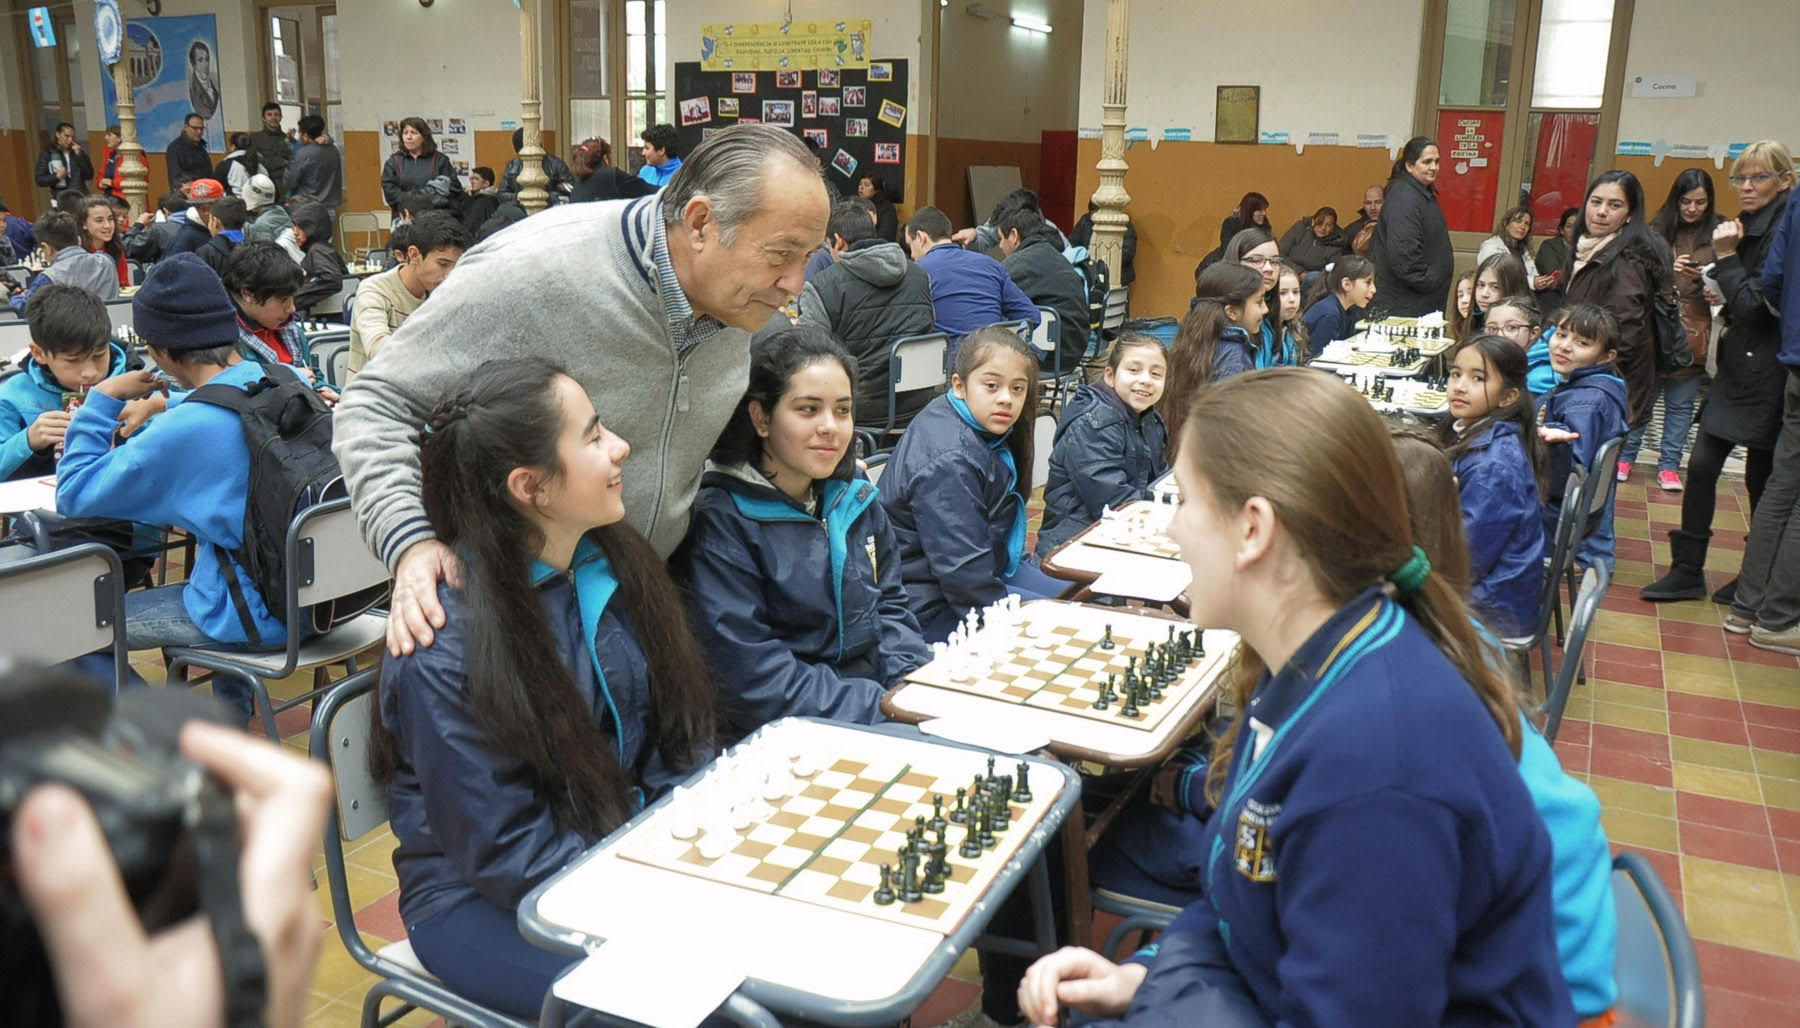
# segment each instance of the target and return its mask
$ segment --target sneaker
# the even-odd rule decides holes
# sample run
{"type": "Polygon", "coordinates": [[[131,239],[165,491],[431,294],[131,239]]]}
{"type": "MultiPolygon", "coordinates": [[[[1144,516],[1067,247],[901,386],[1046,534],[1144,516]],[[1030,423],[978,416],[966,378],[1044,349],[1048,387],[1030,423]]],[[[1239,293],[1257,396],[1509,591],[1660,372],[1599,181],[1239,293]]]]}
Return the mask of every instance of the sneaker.
{"type": "Polygon", "coordinates": [[[1620,460],[1617,465],[1617,481],[1622,483],[1628,480],[1632,470],[1633,466],[1632,462],[1620,460]]]}
{"type": "Polygon", "coordinates": [[[1678,473],[1672,470],[1663,470],[1658,473],[1657,482],[1660,488],[1667,492],[1683,492],[1684,485],[1678,473]]]}
{"type": "Polygon", "coordinates": [[[1750,620],[1728,611],[1724,617],[1723,626],[1726,631],[1739,635],[1750,635],[1754,626],[1750,620]]]}
{"type": "Polygon", "coordinates": [[[1800,622],[1783,630],[1778,631],[1756,626],[1751,629],[1749,634],[1751,645],[1767,650],[1789,654],[1800,655],[1800,622]]]}

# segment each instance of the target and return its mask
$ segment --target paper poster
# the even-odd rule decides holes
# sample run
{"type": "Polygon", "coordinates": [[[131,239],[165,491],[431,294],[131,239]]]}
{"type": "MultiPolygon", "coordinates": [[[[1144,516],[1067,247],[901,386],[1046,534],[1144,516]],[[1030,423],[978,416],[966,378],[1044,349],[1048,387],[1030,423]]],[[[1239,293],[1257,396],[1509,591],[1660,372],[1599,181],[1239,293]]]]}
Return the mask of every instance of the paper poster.
{"type": "Polygon", "coordinates": [[[810,69],[863,68],[869,66],[870,22],[866,19],[746,23],[718,23],[701,25],[700,63],[704,71],[775,69],[781,68],[810,69]]]}
{"type": "Polygon", "coordinates": [[[821,128],[807,128],[801,130],[801,135],[822,151],[830,147],[828,130],[821,128]]]}
{"type": "Polygon", "coordinates": [[[869,120],[865,118],[846,118],[844,134],[848,137],[867,137],[869,133],[869,120]]]}
{"type": "Polygon", "coordinates": [[[884,123],[898,128],[903,126],[907,111],[905,106],[891,100],[884,100],[881,105],[878,120],[884,123]]]}
{"type": "Polygon", "coordinates": [[[1290,132],[1270,132],[1264,131],[1259,133],[1259,143],[1267,145],[1288,145],[1291,141],[1290,132]]]}
{"type": "Polygon", "coordinates": [[[776,71],[775,76],[777,88],[791,88],[796,89],[801,88],[802,82],[801,72],[796,70],[776,71]]]}
{"type": "Polygon", "coordinates": [[[832,167],[848,178],[853,176],[858,163],[852,155],[839,148],[831,161],[832,167]]]}
{"type": "Polygon", "coordinates": [[[716,110],[717,116],[722,118],[727,117],[735,118],[739,116],[739,97],[719,97],[716,102],[716,110]]]}
{"type": "Polygon", "coordinates": [[[901,164],[901,143],[883,143],[879,142],[874,144],[874,164],[901,164]]]}
{"type": "Polygon", "coordinates": [[[1171,127],[1162,129],[1161,137],[1164,142],[1174,141],[1187,142],[1192,140],[1192,129],[1185,127],[1171,127]]]}
{"type": "Polygon", "coordinates": [[[1335,132],[1309,132],[1307,136],[1307,145],[1329,145],[1334,146],[1339,145],[1339,134],[1335,132]]]}
{"type": "Polygon", "coordinates": [[[1385,134],[1358,134],[1356,138],[1356,146],[1360,148],[1372,148],[1385,149],[1389,147],[1389,136],[1385,134]]]}
{"type": "Polygon", "coordinates": [[[840,117],[840,98],[836,96],[819,96],[818,101],[818,113],[820,117],[840,117]]]}
{"type": "Polygon", "coordinates": [[[1436,188],[1447,226],[1452,231],[1486,232],[1491,230],[1499,194],[1498,165],[1475,166],[1474,159],[1499,156],[1504,126],[1504,112],[1474,111],[1442,111],[1439,116],[1436,136],[1447,174],[1440,174],[1436,188]]]}
{"type": "Polygon", "coordinates": [[[815,118],[819,116],[818,95],[815,91],[806,90],[801,93],[800,108],[801,116],[807,118],[815,118]]]}
{"type": "Polygon", "coordinates": [[[837,88],[840,83],[840,72],[835,69],[820,69],[817,73],[817,84],[819,88],[837,88]]]}
{"type": "Polygon", "coordinates": [[[866,106],[866,86],[845,86],[842,92],[842,106],[853,108],[861,108],[866,106]]]}
{"type": "MultiPolygon", "coordinates": [[[[225,150],[225,119],[221,99],[216,20],[212,14],[175,17],[137,18],[127,21],[124,57],[128,64],[136,108],[138,137],[146,151],[160,153],[182,133],[186,115],[192,111],[206,121],[204,139],[209,150],[221,157],[225,150]]],[[[100,75],[105,113],[104,125],[118,122],[117,102],[112,75],[100,75]]]]}
{"type": "Polygon", "coordinates": [[[732,73],[731,80],[732,92],[736,94],[754,94],[757,89],[757,75],[753,72],[732,73]]]}

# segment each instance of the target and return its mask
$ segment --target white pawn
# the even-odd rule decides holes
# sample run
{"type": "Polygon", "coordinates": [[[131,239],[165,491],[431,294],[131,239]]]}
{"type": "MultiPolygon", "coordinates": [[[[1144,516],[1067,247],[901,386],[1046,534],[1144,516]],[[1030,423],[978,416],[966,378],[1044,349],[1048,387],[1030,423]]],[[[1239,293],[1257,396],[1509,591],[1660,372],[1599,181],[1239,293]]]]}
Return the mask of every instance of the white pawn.
{"type": "Polygon", "coordinates": [[[701,857],[707,860],[715,860],[721,858],[732,848],[733,842],[727,836],[716,834],[707,834],[700,839],[698,849],[701,857]]]}

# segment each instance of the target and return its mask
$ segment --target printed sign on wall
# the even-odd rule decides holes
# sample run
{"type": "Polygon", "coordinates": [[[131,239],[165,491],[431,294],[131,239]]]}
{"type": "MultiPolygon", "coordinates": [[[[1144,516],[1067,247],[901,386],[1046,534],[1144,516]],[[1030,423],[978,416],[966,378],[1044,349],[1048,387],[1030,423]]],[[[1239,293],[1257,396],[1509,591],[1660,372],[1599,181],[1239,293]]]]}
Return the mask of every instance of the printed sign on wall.
{"type": "Polygon", "coordinates": [[[748,23],[720,23],[701,26],[700,65],[705,71],[869,68],[870,23],[867,19],[748,23]]]}

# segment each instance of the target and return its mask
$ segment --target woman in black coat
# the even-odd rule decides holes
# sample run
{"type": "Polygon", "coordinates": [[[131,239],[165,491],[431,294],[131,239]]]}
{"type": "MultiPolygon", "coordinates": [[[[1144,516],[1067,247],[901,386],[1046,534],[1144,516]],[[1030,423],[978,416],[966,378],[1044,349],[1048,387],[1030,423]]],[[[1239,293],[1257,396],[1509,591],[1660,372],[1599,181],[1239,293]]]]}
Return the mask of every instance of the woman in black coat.
{"type": "MultiPolygon", "coordinates": [[[[1772,472],[1775,445],[1780,429],[1786,378],[1778,358],[1781,341],[1780,317],[1770,309],[1760,282],[1773,237],[1789,206],[1796,177],[1791,156],[1779,144],[1759,142],[1744,150],[1732,167],[1731,181],[1740,197],[1740,217],[1719,223],[1712,236],[1715,258],[1713,273],[1722,297],[1726,328],[1716,347],[1716,374],[1700,415],[1700,429],[1689,458],[1680,529],[1671,532],[1671,569],[1668,575],[1643,590],[1643,598],[1654,601],[1698,598],[1705,595],[1704,563],[1709,545],[1717,482],[1725,460],[1736,446],[1745,446],[1745,485],[1753,511],[1772,472]]],[[[1715,600],[1730,602],[1733,582],[1720,589],[1715,600]]]]}
{"type": "Polygon", "coordinates": [[[884,241],[897,242],[899,238],[899,223],[895,206],[888,196],[884,180],[880,176],[865,172],[857,181],[857,194],[872,203],[876,210],[876,236],[884,241]]]}
{"type": "Polygon", "coordinates": [[[1576,242],[1572,274],[1566,294],[1567,304],[1588,303],[1607,308],[1619,323],[1616,368],[1626,384],[1628,397],[1627,423],[1634,429],[1648,423],[1654,410],[1657,353],[1655,300],[1673,287],[1672,257],[1666,245],[1651,232],[1641,186],[1633,173],[1615,170],[1602,173],[1588,187],[1584,209],[1584,227],[1576,242]]]}
{"type": "Polygon", "coordinates": [[[1391,316],[1414,317],[1441,310],[1454,270],[1452,245],[1444,215],[1438,203],[1434,185],[1439,170],[1440,152],[1436,142],[1426,137],[1416,137],[1408,142],[1392,170],[1381,215],[1374,232],[1372,252],[1381,299],[1391,316]]]}
{"type": "Polygon", "coordinates": [[[415,116],[402,119],[400,123],[401,149],[392,154],[384,164],[381,175],[381,185],[385,199],[396,218],[400,212],[400,201],[406,194],[422,189],[434,178],[445,177],[450,187],[450,198],[453,211],[460,210],[464,189],[449,158],[437,149],[430,128],[423,119],[415,116]]]}

